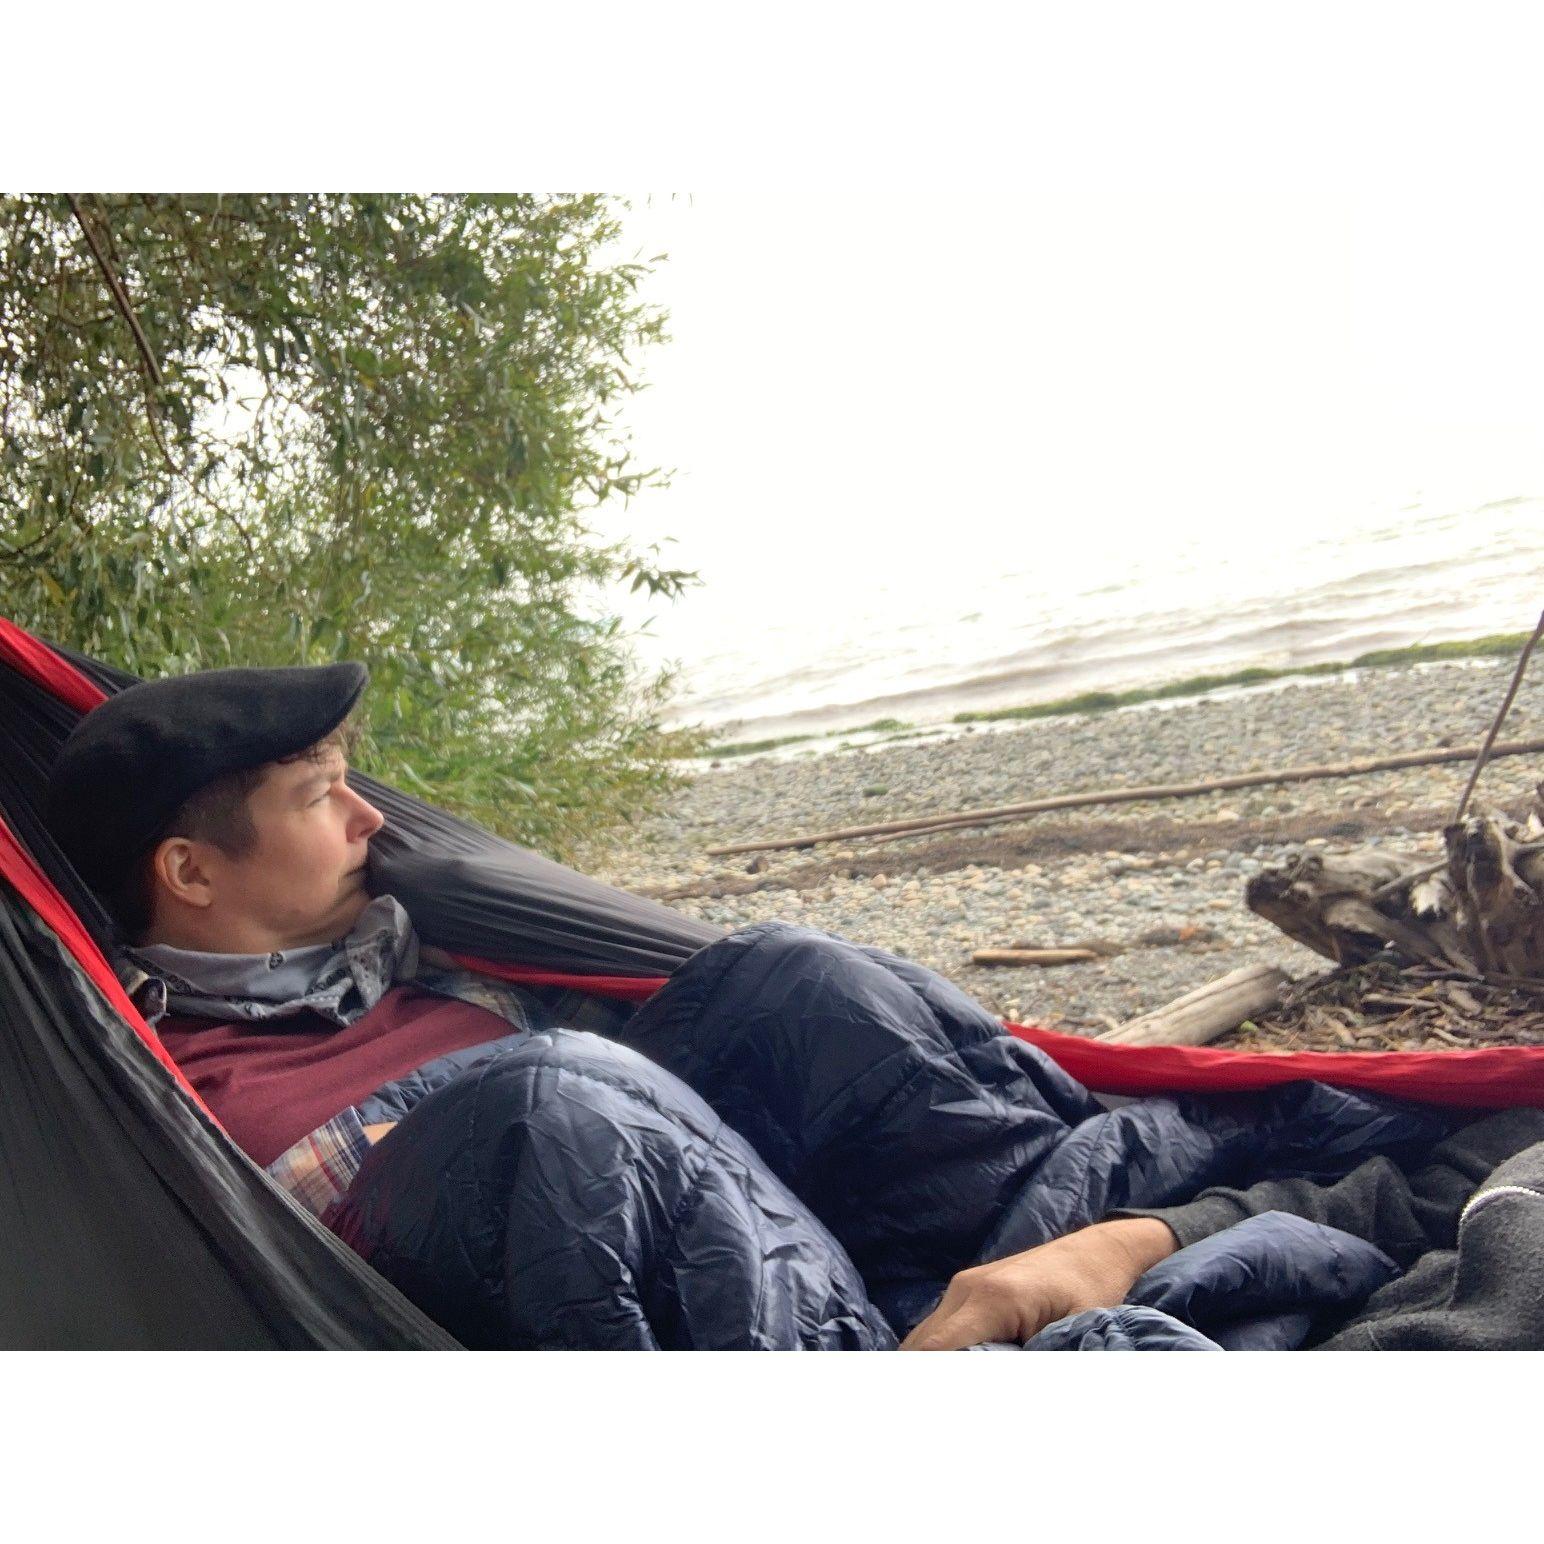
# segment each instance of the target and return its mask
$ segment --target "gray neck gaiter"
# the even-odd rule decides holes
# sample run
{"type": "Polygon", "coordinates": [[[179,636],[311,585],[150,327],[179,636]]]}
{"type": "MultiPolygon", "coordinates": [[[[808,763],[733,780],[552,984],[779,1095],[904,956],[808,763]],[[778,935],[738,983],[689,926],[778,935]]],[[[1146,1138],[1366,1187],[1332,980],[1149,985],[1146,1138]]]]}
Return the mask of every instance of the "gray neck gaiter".
{"type": "Polygon", "coordinates": [[[346,937],[334,942],[257,955],[203,953],[160,944],[123,949],[119,973],[151,1022],[166,1013],[229,1020],[267,1021],[289,1018],[309,1009],[343,1026],[353,1023],[374,1007],[395,981],[412,977],[418,969],[418,939],[410,919],[392,895],[373,898],[346,937]]]}

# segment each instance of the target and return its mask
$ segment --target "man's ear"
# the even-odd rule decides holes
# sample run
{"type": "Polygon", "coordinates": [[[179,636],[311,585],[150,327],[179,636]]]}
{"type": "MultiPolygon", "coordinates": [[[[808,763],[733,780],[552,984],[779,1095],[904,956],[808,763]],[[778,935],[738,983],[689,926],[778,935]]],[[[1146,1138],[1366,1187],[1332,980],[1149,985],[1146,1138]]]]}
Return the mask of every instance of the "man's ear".
{"type": "Polygon", "coordinates": [[[168,899],[201,909],[210,906],[214,899],[213,881],[206,862],[208,845],[183,837],[169,837],[157,846],[151,858],[151,873],[155,886],[168,899]]]}

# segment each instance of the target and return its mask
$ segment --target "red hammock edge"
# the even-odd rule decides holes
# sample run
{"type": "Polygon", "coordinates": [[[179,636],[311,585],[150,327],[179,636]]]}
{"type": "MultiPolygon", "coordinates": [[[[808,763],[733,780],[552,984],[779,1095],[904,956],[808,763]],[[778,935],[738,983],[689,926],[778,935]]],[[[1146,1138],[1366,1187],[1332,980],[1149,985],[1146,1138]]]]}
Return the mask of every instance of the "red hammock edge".
{"type": "MultiPolygon", "coordinates": [[[[1260,1053],[1189,1047],[1136,1047],[1115,1045],[1004,1021],[1007,1031],[1042,1050],[1079,1082],[1097,1092],[1132,1096],[1179,1092],[1258,1090],[1292,1081],[1311,1080],[1428,1103],[1470,1109],[1544,1105],[1544,1047],[1500,1047],[1467,1051],[1351,1053],[1260,1053]]],[[[0,872],[59,937],[81,967],[199,1107],[213,1117],[124,992],[103,955],[56,887],[0,820],[0,872]]],[[[104,700],[106,694],[47,645],[0,616],[0,661],[83,713],[104,700]]],[[[641,1003],[666,983],[667,977],[600,976],[557,972],[456,955],[464,966],[520,984],[561,986],[641,1003]]]]}

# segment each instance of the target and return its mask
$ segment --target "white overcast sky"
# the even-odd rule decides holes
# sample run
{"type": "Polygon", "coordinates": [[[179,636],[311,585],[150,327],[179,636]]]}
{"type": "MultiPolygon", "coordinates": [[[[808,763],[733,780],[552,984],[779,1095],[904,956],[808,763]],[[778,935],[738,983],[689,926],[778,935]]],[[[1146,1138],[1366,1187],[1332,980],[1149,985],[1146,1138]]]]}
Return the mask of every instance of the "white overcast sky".
{"type": "Polygon", "coordinates": [[[764,602],[772,585],[826,588],[923,571],[941,542],[991,555],[1032,542],[1058,552],[1173,534],[1263,541],[1367,509],[1544,492],[1544,211],[1530,146],[1507,146],[1512,195],[1479,188],[1304,186],[1292,177],[1230,188],[1000,187],[978,195],[952,190],[737,191],[636,197],[627,234],[641,252],[671,254],[648,291],[670,309],[672,341],[647,358],[648,390],[628,409],[640,457],[678,469],[671,489],[636,500],[621,522],[636,539],[674,538],[673,560],[701,570],[710,587],[655,623],[663,641],[691,652],[694,632],[764,602]]]}
{"type": "Polygon", "coordinates": [[[1358,513],[1544,493],[1544,98],[1537,83],[1544,52],[1529,10],[1517,7],[1184,5],[1027,7],[994,29],[973,8],[928,37],[833,21],[820,50],[791,65],[802,10],[742,58],[749,75],[698,76],[681,103],[719,154],[693,194],[634,195],[629,249],[670,254],[649,289],[672,313],[672,342],[645,360],[650,389],[628,409],[641,458],[679,469],[671,490],[643,497],[607,526],[646,540],[674,537],[673,561],[702,571],[708,587],[674,610],[654,607],[661,654],[689,655],[718,629],[795,589],[829,609],[855,581],[914,590],[944,541],[991,564],[1006,544],[1094,562],[1112,545],[1195,541],[1287,541],[1358,513]],[[762,136],[751,146],[743,122],[759,111],[762,136]]]}

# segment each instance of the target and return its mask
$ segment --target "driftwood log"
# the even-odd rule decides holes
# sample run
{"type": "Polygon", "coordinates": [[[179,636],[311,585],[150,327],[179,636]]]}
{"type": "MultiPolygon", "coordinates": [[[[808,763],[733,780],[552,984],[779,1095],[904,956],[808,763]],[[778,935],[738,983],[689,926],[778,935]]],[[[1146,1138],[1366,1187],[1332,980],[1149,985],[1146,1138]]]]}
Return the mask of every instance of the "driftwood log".
{"type": "Polygon", "coordinates": [[[1342,856],[1299,854],[1254,876],[1245,890],[1249,907],[1296,940],[1340,965],[1360,964],[1383,952],[1405,965],[1434,965],[1480,979],[1544,986],[1544,786],[1540,784],[1527,817],[1519,822],[1497,811],[1471,813],[1444,829],[1445,858],[1439,865],[1424,864],[1365,849],[1342,856]]]}
{"type": "Polygon", "coordinates": [[[974,951],[970,957],[973,964],[987,966],[1033,966],[1044,967],[1092,961],[1100,957],[1097,951],[1086,948],[1034,948],[1030,949],[984,949],[974,951]]]}
{"type": "Polygon", "coordinates": [[[1242,968],[1209,983],[1152,1012],[1132,1020],[1098,1037],[1102,1042],[1125,1045],[1202,1045],[1281,1005],[1281,989],[1290,981],[1285,972],[1274,966],[1260,965],[1242,968]]]}

